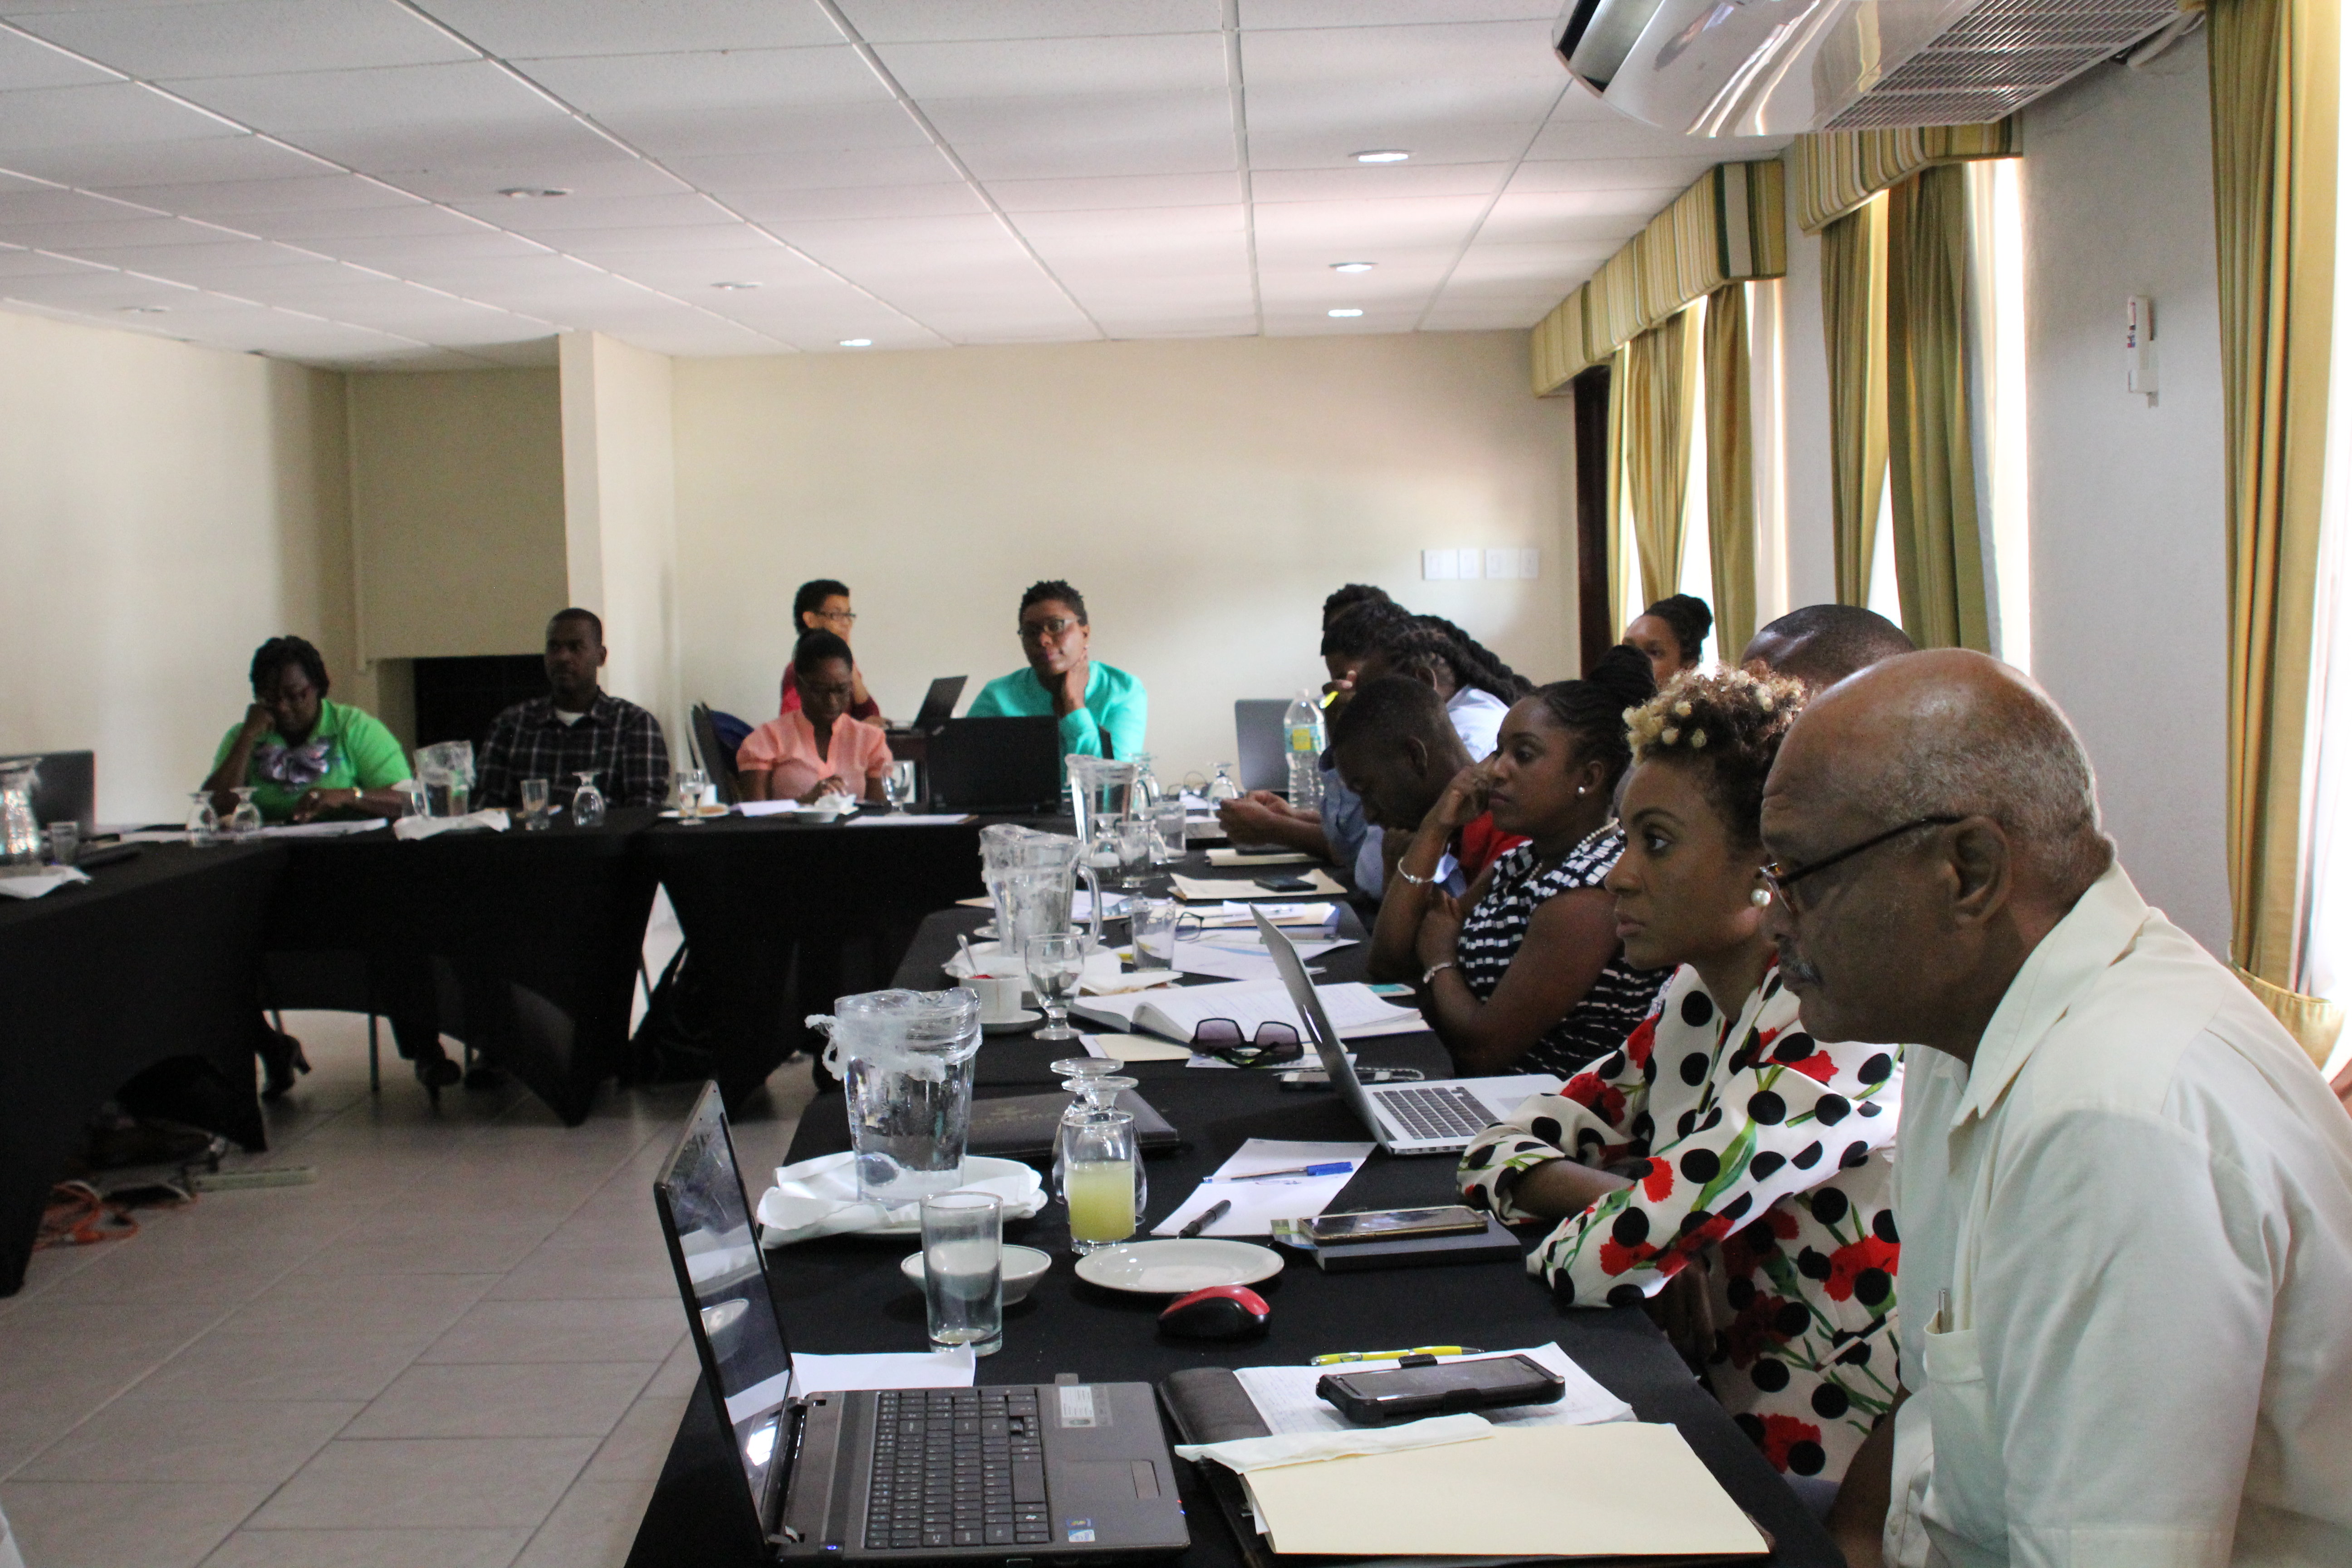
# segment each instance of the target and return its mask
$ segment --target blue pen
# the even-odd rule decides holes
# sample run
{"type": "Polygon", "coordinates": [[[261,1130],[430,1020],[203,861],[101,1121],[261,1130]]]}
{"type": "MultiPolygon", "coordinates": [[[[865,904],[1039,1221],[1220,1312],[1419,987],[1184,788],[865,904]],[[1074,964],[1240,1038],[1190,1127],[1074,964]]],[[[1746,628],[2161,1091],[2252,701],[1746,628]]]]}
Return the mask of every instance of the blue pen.
{"type": "Polygon", "coordinates": [[[1210,1179],[1227,1182],[1252,1181],[1282,1177],[1299,1177],[1352,1173],[1356,1167],[1353,1161],[1339,1161],[1312,1164],[1301,1167],[1235,1176],[1217,1176],[1210,1179]]]}

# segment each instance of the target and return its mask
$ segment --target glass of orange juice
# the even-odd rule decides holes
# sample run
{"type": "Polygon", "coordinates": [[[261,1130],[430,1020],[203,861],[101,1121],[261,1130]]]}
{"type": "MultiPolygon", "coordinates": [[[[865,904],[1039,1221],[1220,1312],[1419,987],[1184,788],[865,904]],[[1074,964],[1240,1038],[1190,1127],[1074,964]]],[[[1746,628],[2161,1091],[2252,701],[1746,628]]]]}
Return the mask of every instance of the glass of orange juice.
{"type": "Polygon", "coordinates": [[[1101,1109],[1064,1123],[1061,1175],[1074,1251],[1083,1255],[1126,1240],[1134,1235],[1139,1218],[1138,1150],[1133,1116],[1124,1111],[1101,1109]]]}

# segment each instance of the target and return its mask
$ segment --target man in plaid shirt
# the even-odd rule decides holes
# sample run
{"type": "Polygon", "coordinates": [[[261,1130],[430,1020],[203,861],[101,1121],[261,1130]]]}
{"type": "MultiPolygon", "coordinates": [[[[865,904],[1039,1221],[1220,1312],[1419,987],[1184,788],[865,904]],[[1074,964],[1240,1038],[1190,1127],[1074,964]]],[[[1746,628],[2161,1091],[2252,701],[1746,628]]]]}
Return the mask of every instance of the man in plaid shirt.
{"type": "Polygon", "coordinates": [[[494,720],[478,766],[474,798],[478,805],[519,809],[521,781],[546,777],[554,801],[568,801],[581,772],[594,771],[598,787],[612,806],[661,805],[670,795],[669,757],[659,721],[644,709],[600,690],[597,673],[606,661],[600,618],[587,609],[563,608],[549,623],[544,658],[551,694],[509,707],[494,720]]]}

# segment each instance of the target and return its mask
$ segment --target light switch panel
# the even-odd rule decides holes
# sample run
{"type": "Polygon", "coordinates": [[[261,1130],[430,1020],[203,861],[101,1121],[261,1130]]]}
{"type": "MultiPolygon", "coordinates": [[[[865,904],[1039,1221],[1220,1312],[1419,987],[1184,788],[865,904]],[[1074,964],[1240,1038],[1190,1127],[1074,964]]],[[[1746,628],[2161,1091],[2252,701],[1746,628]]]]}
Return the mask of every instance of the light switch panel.
{"type": "Polygon", "coordinates": [[[1424,549],[1422,553],[1422,576],[1424,581],[1448,581],[1456,579],[1460,575],[1457,552],[1452,549],[1424,549]]]}

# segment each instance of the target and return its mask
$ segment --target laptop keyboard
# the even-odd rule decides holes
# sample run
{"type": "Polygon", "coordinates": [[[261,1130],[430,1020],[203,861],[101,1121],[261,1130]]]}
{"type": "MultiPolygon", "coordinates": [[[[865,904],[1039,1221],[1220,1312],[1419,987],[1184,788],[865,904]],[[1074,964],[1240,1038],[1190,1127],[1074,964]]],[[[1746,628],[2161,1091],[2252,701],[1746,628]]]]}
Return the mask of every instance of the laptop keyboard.
{"type": "Polygon", "coordinates": [[[868,1550],[1043,1544],[1052,1542],[1042,1448],[1042,1416],[1033,1386],[877,1392],[866,1542],[868,1550]]]}
{"type": "Polygon", "coordinates": [[[1378,1103],[1394,1122],[1413,1139],[1471,1139],[1494,1123],[1494,1114],[1474,1095],[1459,1086],[1423,1086],[1377,1089],[1378,1103]]]}

